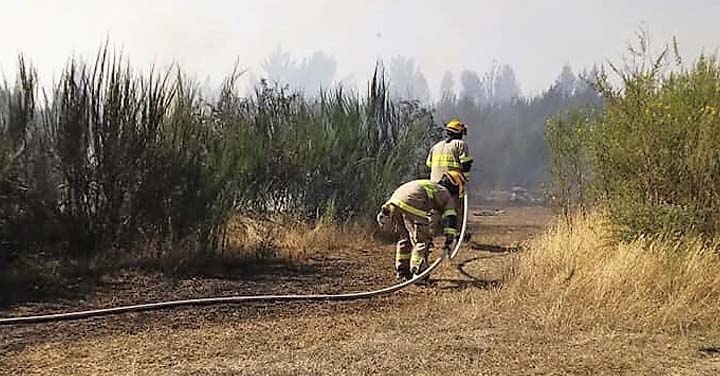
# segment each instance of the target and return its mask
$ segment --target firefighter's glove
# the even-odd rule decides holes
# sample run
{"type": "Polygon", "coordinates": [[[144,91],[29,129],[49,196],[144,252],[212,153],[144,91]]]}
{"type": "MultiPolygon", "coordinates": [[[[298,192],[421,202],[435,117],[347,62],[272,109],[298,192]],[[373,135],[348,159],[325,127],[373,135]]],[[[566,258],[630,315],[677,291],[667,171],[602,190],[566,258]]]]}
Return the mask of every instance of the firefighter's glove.
{"type": "Polygon", "coordinates": [[[390,219],[390,210],[386,207],[382,207],[381,211],[378,213],[376,217],[376,221],[381,228],[383,228],[389,223],[390,219]]]}

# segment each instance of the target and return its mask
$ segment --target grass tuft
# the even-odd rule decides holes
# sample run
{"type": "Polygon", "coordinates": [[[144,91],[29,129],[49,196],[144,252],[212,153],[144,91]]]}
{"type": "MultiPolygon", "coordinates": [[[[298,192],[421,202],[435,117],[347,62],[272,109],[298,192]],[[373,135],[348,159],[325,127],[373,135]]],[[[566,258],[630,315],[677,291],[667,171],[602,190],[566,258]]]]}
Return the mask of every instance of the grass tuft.
{"type": "Polygon", "coordinates": [[[720,321],[720,255],[711,246],[697,238],[687,238],[671,241],[652,238],[642,238],[632,242],[619,243],[608,241],[612,229],[606,218],[597,213],[584,218],[577,217],[571,224],[557,222],[545,234],[528,243],[529,251],[518,255],[515,261],[507,271],[506,299],[520,306],[542,325],[562,328],[577,324],[612,327],[619,326],[642,330],[679,331],[717,327],[720,321]]]}

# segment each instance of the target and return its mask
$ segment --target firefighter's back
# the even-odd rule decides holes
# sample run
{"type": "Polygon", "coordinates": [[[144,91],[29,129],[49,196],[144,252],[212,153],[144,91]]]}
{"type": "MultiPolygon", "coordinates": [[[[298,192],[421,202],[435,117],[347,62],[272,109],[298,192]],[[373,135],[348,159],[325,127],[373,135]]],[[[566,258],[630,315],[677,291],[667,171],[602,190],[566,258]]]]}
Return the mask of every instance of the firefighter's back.
{"type": "Polygon", "coordinates": [[[445,172],[456,171],[462,172],[462,167],[461,160],[467,153],[467,144],[461,139],[446,139],[437,143],[432,147],[427,161],[431,171],[430,180],[435,182],[439,182],[445,172]]]}

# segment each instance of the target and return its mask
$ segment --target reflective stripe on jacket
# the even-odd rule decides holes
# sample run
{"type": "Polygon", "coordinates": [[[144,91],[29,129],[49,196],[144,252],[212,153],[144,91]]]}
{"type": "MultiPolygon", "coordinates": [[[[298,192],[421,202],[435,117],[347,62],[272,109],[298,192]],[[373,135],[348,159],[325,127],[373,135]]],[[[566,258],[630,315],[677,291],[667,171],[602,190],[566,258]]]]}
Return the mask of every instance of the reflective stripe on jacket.
{"type": "Polygon", "coordinates": [[[468,146],[463,140],[457,139],[440,141],[431,148],[426,161],[426,166],[431,169],[430,181],[439,182],[445,172],[452,171],[457,171],[462,172],[466,178],[469,178],[469,171],[462,171],[462,163],[472,162],[473,158],[469,154],[468,146]]]}
{"type": "MultiPolygon", "coordinates": [[[[415,180],[404,184],[397,188],[386,204],[392,204],[406,213],[414,216],[416,221],[424,223],[428,223],[429,212],[434,209],[442,213],[443,219],[447,219],[453,216],[458,216],[455,207],[455,203],[449,191],[444,187],[436,183],[429,180],[415,180]]],[[[444,231],[446,235],[456,235],[456,229],[446,225],[444,231]]]]}

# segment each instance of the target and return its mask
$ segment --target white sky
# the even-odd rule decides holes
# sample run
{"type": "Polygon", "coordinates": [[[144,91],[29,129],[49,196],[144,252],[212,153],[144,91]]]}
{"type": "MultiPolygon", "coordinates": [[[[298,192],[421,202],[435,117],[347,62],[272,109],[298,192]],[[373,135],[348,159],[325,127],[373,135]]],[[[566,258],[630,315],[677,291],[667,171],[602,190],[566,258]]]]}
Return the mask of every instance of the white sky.
{"type": "Polygon", "coordinates": [[[17,56],[21,51],[35,64],[44,81],[57,77],[64,63],[73,54],[91,58],[107,37],[114,46],[122,48],[134,66],[143,67],[152,64],[163,67],[175,61],[186,71],[203,79],[209,76],[215,81],[230,72],[236,60],[244,67],[254,69],[278,46],[290,51],[297,60],[321,49],[338,60],[338,78],[352,74],[361,86],[368,79],[376,59],[390,60],[391,56],[402,55],[415,58],[427,78],[433,92],[437,92],[444,70],[458,74],[464,67],[483,73],[494,60],[513,65],[524,92],[537,92],[549,86],[566,62],[577,70],[608,59],[617,61],[640,24],[646,22],[656,42],[665,42],[677,35],[684,58],[695,57],[702,49],[713,54],[720,45],[720,0],[611,0],[607,1],[573,0],[426,0],[204,0],[191,1],[149,0],[0,0],[0,69],[7,78],[14,78],[17,56]]]}

